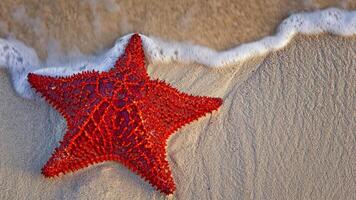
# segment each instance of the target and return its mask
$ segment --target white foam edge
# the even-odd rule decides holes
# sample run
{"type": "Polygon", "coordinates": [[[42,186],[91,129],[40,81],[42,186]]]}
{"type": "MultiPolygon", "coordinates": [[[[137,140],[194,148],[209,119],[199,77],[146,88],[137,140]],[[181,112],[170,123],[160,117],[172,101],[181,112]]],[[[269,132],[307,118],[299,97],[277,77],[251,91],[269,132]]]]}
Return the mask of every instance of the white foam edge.
{"type": "MultiPolygon", "coordinates": [[[[329,8],[324,10],[319,10],[311,12],[302,12],[291,15],[280,24],[275,35],[265,37],[257,41],[240,45],[236,47],[220,52],[210,48],[199,45],[190,44],[182,42],[175,42],[165,41],[158,38],[141,35],[147,61],[152,64],[159,63],[175,62],[190,63],[198,63],[213,68],[220,68],[237,64],[243,62],[256,56],[264,55],[268,53],[285,47],[289,42],[297,33],[306,34],[316,34],[326,32],[341,36],[351,36],[356,34],[356,11],[351,11],[335,8],[329,8]]],[[[27,74],[30,72],[38,74],[54,76],[67,76],[84,71],[90,70],[105,71],[112,67],[119,56],[121,56],[128,41],[132,34],[128,34],[118,39],[115,43],[114,47],[99,55],[93,55],[85,57],[85,59],[74,59],[69,62],[61,63],[53,63],[47,60],[42,62],[38,59],[37,55],[33,49],[14,39],[0,39],[0,66],[6,67],[11,74],[14,88],[19,95],[25,98],[34,98],[35,96],[27,81],[27,74]]]]}

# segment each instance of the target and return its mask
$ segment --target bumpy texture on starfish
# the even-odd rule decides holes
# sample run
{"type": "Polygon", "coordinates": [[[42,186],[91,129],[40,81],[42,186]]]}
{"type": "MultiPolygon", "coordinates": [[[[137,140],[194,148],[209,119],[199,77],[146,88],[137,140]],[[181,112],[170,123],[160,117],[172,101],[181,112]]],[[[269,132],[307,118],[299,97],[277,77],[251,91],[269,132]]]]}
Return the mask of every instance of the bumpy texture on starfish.
{"type": "Polygon", "coordinates": [[[156,80],[150,80],[145,67],[145,61],[141,38],[138,34],[133,34],[123,54],[116,62],[115,66],[107,72],[100,72],[93,71],[80,73],[67,77],[54,77],[32,74],[28,74],[28,80],[32,87],[38,92],[55,108],[63,115],[67,122],[68,128],[63,140],[43,168],[42,172],[47,178],[83,168],[91,164],[106,161],[118,161],[147,180],[160,191],[166,194],[174,193],[175,186],[166,157],[166,144],[168,137],[180,127],[218,108],[222,103],[222,99],[216,98],[192,96],[178,91],[162,81],[156,80]]]}

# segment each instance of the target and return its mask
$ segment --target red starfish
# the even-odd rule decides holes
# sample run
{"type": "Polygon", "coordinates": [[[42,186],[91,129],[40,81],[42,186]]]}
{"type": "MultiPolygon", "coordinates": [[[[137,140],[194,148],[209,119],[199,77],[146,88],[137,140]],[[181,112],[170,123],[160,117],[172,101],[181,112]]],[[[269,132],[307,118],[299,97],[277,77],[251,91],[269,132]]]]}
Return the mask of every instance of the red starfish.
{"type": "Polygon", "coordinates": [[[141,38],[138,34],[133,34],[123,54],[116,62],[115,67],[107,72],[86,71],[67,77],[54,77],[32,74],[28,74],[28,80],[32,87],[38,92],[55,108],[63,115],[67,122],[68,128],[63,140],[43,168],[42,172],[47,178],[83,168],[91,164],[107,161],[118,161],[147,180],[160,191],[166,194],[174,193],[175,186],[166,157],[166,143],[169,136],[182,126],[218,108],[222,103],[222,99],[216,98],[192,96],[181,92],[162,81],[156,80],[150,80],[146,71],[141,38]]]}

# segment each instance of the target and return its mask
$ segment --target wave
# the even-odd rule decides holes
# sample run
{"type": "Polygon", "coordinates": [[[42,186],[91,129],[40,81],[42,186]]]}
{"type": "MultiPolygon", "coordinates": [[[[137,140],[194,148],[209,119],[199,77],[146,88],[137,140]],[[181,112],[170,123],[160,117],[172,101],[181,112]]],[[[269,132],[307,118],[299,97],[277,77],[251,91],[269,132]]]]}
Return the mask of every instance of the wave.
{"type": "MultiPolygon", "coordinates": [[[[291,15],[280,24],[275,35],[265,37],[257,41],[240,45],[236,47],[223,51],[218,51],[202,46],[179,42],[171,42],[162,40],[159,38],[140,35],[142,39],[147,61],[152,64],[159,63],[175,62],[190,63],[198,63],[213,68],[220,68],[238,64],[256,56],[264,55],[268,53],[285,47],[296,34],[316,34],[326,32],[342,36],[351,36],[356,34],[356,11],[350,11],[334,8],[309,12],[303,12],[291,15]]],[[[87,56],[79,58],[66,62],[53,62],[50,60],[40,61],[35,51],[18,40],[12,39],[0,39],[0,65],[8,69],[11,75],[13,86],[16,92],[22,97],[33,99],[35,96],[27,81],[27,75],[29,72],[54,76],[65,76],[88,70],[106,71],[112,67],[117,59],[123,52],[128,40],[132,34],[128,34],[118,39],[112,48],[98,55],[87,56]]]]}

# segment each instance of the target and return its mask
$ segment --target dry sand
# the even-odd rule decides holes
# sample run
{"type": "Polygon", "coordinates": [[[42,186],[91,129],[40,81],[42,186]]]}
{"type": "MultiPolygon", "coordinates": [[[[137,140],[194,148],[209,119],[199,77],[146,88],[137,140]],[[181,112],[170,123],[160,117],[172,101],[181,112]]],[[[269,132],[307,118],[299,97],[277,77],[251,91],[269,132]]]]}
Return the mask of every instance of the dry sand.
{"type": "MultiPolygon", "coordinates": [[[[149,66],[150,76],[166,80],[183,91],[199,95],[222,96],[225,101],[222,108],[217,112],[183,128],[170,138],[168,145],[168,156],[177,186],[177,190],[174,196],[178,199],[355,199],[355,170],[356,159],[355,152],[356,74],[356,40],[352,38],[344,38],[327,35],[309,37],[298,36],[283,50],[271,54],[264,59],[260,58],[244,63],[245,72],[235,73],[234,67],[218,70],[214,70],[201,66],[166,65],[160,66],[149,66]]],[[[113,163],[107,163],[93,166],[87,169],[51,180],[43,178],[40,174],[40,170],[61,138],[65,128],[65,122],[58,114],[43,102],[33,102],[17,97],[12,90],[7,77],[3,71],[1,79],[0,109],[1,113],[0,150],[1,199],[103,199],[159,199],[164,197],[135,175],[120,165],[113,163]]]]}
{"type": "MultiPolygon", "coordinates": [[[[224,97],[225,102],[220,110],[183,128],[170,138],[168,145],[168,157],[177,186],[173,199],[356,199],[356,153],[356,123],[355,119],[356,109],[356,37],[345,38],[328,35],[313,36],[298,36],[284,49],[270,54],[266,57],[259,57],[237,66],[216,70],[197,65],[167,64],[147,67],[151,76],[165,80],[181,90],[192,94],[224,97]]],[[[93,12],[93,1],[79,5],[70,1],[56,5],[49,3],[45,5],[37,1],[19,1],[12,3],[6,0],[0,4],[0,31],[4,36],[10,33],[34,47],[45,58],[47,50],[51,50],[51,38],[60,44],[66,52],[76,46],[83,52],[92,52],[110,46],[117,37],[129,31],[137,31],[169,39],[189,41],[220,49],[230,47],[242,42],[251,41],[272,33],[281,20],[290,12],[305,8],[338,4],[330,1],[317,2],[311,1],[285,3],[281,1],[263,1],[241,4],[225,1],[203,4],[185,1],[177,6],[174,1],[161,4],[145,0],[136,7],[129,1],[120,2],[118,9],[111,3],[112,13],[105,6],[111,2],[97,3],[93,12]],[[13,12],[23,4],[26,12],[18,10],[13,18],[13,12]],[[93,26],[100,26],[100,32],[93,31],[93,26]],[[74,23],[71,19],[77,19],[80,23],[74,23]],[[95,19],[99,19],[102,23],[95,23],[95,19]],[[99,18],[93,18],[96,11],[99,18]]],[[[109,162],[97,165],[54,179],[46,179],[40,174],[40,170],[62,138],[65,128],[65,121],[45,103],[25,100],[17,96],[12,89],[7,73],[2,69],[0,77],[0,199],[162,199],[166,198],[148,184],[121,165],[109,162]]],[[[346,5],[355,9],[355,2],[349,1],[346,5]]]]}

